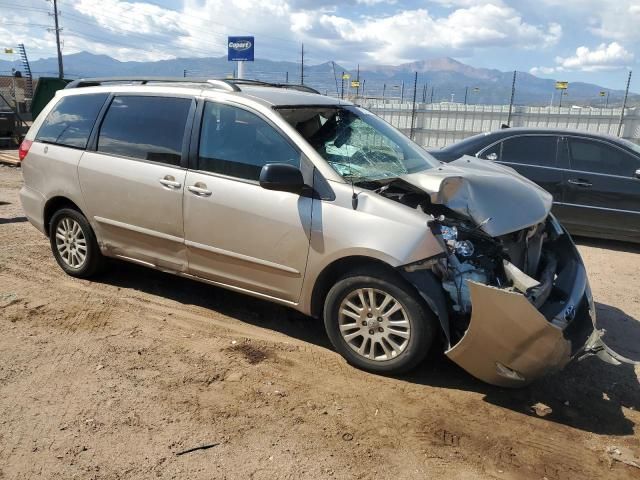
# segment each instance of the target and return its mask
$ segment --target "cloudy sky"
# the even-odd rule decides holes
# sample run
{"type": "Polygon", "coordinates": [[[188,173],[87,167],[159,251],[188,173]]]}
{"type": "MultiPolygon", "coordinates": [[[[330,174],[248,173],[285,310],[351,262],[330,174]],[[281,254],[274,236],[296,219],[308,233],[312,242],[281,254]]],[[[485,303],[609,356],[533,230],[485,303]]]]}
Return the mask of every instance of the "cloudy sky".
{"type": "MultiPolygon", "coordinates": [[[[194,56],[218,56],[226,54],[226,35],[256,35],[256,57],[294,61],[299,58],[300,43],[304,42],[307,57],[313,64],[333,60],[349,67],[356,64],[395,64],[434,57],[449,56],[476,67],[525,71],[544,77],[572,81],[580,80],[623,89],[629,68],[636,70],[631,90],[640,90],[640,0],[517,0],[282,0],[58,0],[65,54],[83,51],[106,54],[121,60],[150,60],[194,56]]],[[[52,2],[45,0],[0,0],[0,50],[24,42],[31,59],[55,56],[52,10],[52,2]]],[[[10,59],[10,55],[0,53],[0,58],[10,59]]]]}

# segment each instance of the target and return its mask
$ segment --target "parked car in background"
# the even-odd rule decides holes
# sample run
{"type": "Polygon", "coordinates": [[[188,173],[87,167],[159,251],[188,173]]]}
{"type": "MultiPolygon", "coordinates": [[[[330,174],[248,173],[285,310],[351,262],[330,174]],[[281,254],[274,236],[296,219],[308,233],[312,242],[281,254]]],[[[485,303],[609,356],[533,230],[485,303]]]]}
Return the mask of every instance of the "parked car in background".
{"type": "Polygon", "coordinates": [[[594,354],[616,362],[595,326],[595,309],[584,265],[570,237],[550,212],[553,198],[543,189],[504,166],[472,158],[443,165],[386,122],[351,103],[320,95],[308,88],[247,81],[178,79],[106,80],[76,80],[58,93],[34,122],[19,151],[25,184],[19,195],[28,220],[50,239],[51,250],[60,267],[71,276],[88,278],[105,265],[105,257],[114,257],[280,303],[323,320],[332,345],[352,364],[372,372],[394,374],[411,369],[424,359],[432,345],[445,345],[446,355],[479,379],[498,385],[518,387],[567,364],[571,359],[594,354]]]}
{"type": "Polygon", "coordinates": [[[591,133],[559,129],[510,128],[473,136],[439,150],[430,150],[431,155],[442,161],[449,162],[466,155],[497,162],[509,166],[536,183],[553,195],[553,212],[568,230],[573,234],[636,242],[640,242],[640,146],[623,139],[591,133]]]}

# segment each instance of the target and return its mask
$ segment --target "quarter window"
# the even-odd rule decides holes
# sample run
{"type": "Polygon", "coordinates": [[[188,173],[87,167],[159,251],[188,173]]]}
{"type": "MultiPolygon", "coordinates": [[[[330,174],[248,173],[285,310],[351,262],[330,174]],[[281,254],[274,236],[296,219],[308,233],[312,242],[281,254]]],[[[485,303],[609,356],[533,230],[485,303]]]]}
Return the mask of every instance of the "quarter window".
{"type": "Polygon", "coordinates": [[[92,128],[103,105],[107,98],[107,94],[83,94],[62,97],[48,115],[39,129],[35,139],[36,141],[83,149],[86,147],[92,128]]]}
{"type": "Polygon", "coordinates": [[[204,109],[199,148],[198,169],[205,171],[251,180],[258,180],[262,166],[271,163],[288,163],[296,166],[300,166],[300,153],[279,133],[270,125],[258,116],[245,110],[232,106],[207,102],[204,109]]]}
{"type": "Polygon", "coordinates": [[[485,150],[480,156],[480,158],[486,159],[494,161],[499,161],[501,153],[502,141],[485,150]]]}
{"type": "Polygon", "coordinates": [[[624,176],[632,176],[636,169],[640,168],[639,162],[628,154],[618,149],[597,141],[591,141],[569,138],[569,144],[571,159],[571,165],[572,169],[590,172],[624,176]]]}
{"type": "Polygon", "coordinates": [[[116,96],[110,106],[101,125],[98,141],[98,151],[111,154],[153,161],[178,166],[180,162],[188,115],[193,101],[186,98],[141,96],[116,96]]]}
{"type": "Polygon", "coordinates": [[[535,136],[523,136],[508,138],[503,142],[502,153],[500,161],[510,163],[552,167],[556,166],[557,137],[551,136],[533,135],[535,136]]]}

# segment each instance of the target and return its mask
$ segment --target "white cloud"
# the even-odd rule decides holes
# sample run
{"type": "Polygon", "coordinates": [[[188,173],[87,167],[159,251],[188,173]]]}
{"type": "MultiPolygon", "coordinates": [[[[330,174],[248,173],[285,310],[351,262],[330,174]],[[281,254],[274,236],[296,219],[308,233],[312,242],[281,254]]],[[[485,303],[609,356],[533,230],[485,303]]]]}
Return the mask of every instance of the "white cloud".
{"type": "Polygon", "coordinates": [[[577,48],[575,55],[566,58],[556,57],[556,63],[561,67],[567,70],[579,70],[586,71],[607,70],[625,67],[633,61],[634,55],[617,42],[613,42],[607,45],[603,43],[593,50],[583,46],[577,48]]]}
{"type": "Polygon", "coordinates": [[[640,30],[638,26],[640,22],[640,5],[638,0],[611,0],[607,1],[597,0],[540,0],[541,7],[546,10],[560,12],[571,18],[575,25],[584,25],[589,32],[604,39],[619,41],[629,45],[640,42],[640,30]]]}
{"type": "Polygon", "coordinates": [[[603,43],[592,50],[585,46],[581,46],[576,49],[575,55],[564,57],[559,56],[555,58],[556,66],[552,67],[535,67],[529,70],[532,75],[547,75],[557,72],[578,70],[587,72],[596,71],[613,70],[626,67],[634,61],[634,54],[630,52],[617,42],[612,42],[608,44],[603,43]]]}
{"type": "Polygon", "coordinates": [[[489,4],[456,9],[445,17],[435,18],[426,9],[411,10],[384,17],[366,17],[355,20],[329,14],[315,15],[309,12],[295,14],[292,29],[297,33],[337,49],[352,45],[364,50],[372,60],[390,63],[412,60],[428,52],[453,52],[457,50],[491,47],[502,47],[543,48],[556,44],[562,34],[562,27],[554,22],[546,26],[529,25],[513,8],[489,4]]]}
{"type": "Polygon", "coordinates": [[[529,72],[533,75],[549,75],[557,71],[558,70],[554,67],[534,67],[529,70],[529,72]]]}

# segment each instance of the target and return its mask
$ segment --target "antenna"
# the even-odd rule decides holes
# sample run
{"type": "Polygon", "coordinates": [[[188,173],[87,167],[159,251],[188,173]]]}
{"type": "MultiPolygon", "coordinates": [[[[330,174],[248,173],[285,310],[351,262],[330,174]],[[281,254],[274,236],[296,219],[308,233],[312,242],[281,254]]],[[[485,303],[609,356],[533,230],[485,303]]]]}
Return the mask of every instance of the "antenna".
{"type": "Polygon", "coordinates": [[[300,84],[303,85],[304,85],[304,45],[302,42],[301,47],[301,79],[300,84]]]}

